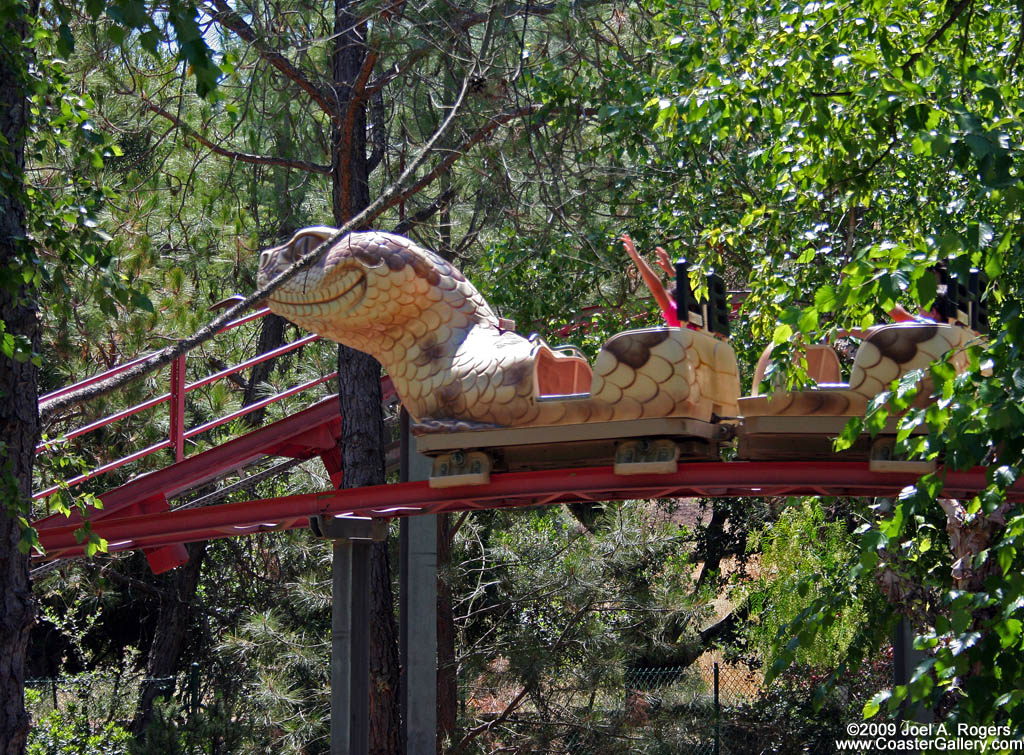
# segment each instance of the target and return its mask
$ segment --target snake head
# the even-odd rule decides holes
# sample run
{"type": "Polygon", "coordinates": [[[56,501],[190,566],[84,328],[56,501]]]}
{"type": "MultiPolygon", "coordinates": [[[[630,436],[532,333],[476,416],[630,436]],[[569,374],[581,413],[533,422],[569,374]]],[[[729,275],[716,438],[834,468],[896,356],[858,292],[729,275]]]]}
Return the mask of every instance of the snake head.
{"type": "MultiPolygon", "coordinates": [[[[440,257],[402,237],[381,232],[350,233],[336,243],[316,262],[272,293],[268,299],[271,310],[308,329],[352,346],[354,336],[388,330],[420,317],[432,303],[445,299],[472,319],[494,318],[484,301],[460,272],[440,257]]],[[[259,285],[264,285],[337,232],[332,228],[315,227],[300,230],[286,244],[263,251],[260,258],[259,285]]]]}
{"type": "MultiPolygon", "coordinates": [[[[268,301],[271,310],[308,329],[334,337],[326,332],[348,320],[361,309],[366,293],[368,271],[379,263],[359,254],[359,245],[353,245],[351,233],[334,244],[316,261],[285,283],[270,295],[268,301]]],[[[301,229],[284,244],[263,251],[260,256],[258,284],[262,287],[291,266],[311,253],[338,232],[335,228],[317,226],[301,229]]]]}
{"type": "Polygon", "coordinates": [[[260,256],[259,271],[259,283],[261,287],[292,264],[311,252],[318,246],[336,233],[338,229],[326,226],[313,226],[298,230],[285,244],[262,251],[260,256]]]}

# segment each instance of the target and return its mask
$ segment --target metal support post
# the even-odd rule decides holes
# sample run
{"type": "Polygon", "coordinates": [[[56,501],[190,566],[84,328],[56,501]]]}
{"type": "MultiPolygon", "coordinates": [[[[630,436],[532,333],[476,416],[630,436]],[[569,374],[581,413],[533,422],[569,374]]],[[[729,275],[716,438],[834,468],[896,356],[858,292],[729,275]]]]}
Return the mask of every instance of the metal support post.
{"type": "Polygon", "coordinates": [[[716,661],[713,667],[714,675],[713,679],[714,685],[713,691],[714,697],[714,755],[719,755],[720,751],[720,707],[719,678],[719,665],[716,661]]]}
{"type": "Polygon", "coordinates": [[[385,540],[387,535],[387,521],[378,520],[317,516],[310,519],[310,528],[316,537],[333,539],[332,586],[331,678],[331,700],[330,755],[367,755],[369,742],[369,565],[371,542],[385,540]]]}
{"type": "MultiPolygon", "coordinates": [[[[437,751],[437,727],[436,718],[437,696],[437,558],[436,545],[437,529],[436,514],[402,518],[400,526],[400,634],[402,677],[402,737],[407,755],[434,755],[437,751]]],[[[402,411],[401,463],[401,481],[415,481],[427,479],[431,471],[431,459],[416,452],[407,413],[402,411]]]]}
{"type": "Polygon", "coordinates": [[[184,460],[184,423],[186,375],[186,363],[187,355],[183,354],[175,359],[171,365],[170,416],[170,439],[176,462],[184,460]]]}
{"type": "Polygon", "coordinates": [[[352,545],[352,565],[351,622],[350,635],[351,669],[350,692],[351,706],[350,731],[351,755],[369,755],[369,699],[370,693],[369,564],[371,545],[370,540],[353,540],[352,545]]]}
{"type": "MultiPolygon", "coordinates": [[[[908,685],[916,666],[925,659],[925,654],[913,648],[914,632],[907,618],[901,618],[895,628],[893,639],[893,685],[908,685]]],[[[934,718],[931,710],[919,703],[909,707],[905,702],[898,719],[912,721],[918,723],[932,723],[934,718]]]]}
{"type": "Polygon", "coordinates": [[[201,705],[200,678],[200,666],[197,662],[193,662],[190,667],[189,686],[189,701],[188,706],[189,722],[198,713],[201,705]]]}

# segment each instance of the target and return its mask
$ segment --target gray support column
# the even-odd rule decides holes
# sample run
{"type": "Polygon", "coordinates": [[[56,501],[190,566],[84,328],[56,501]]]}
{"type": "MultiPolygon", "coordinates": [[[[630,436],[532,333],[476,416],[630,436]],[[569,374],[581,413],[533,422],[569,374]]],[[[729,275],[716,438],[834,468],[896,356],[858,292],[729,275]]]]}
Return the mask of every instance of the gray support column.
{"type": "Polygon", "coordinates": [[[310,519],[310,528],[316,537],[333,539],[332,584],[331,690],[330,755],[364,755],[368,754],[369,718],[369,564],[371,542],[386,540],[388,521],[315,516],[310,519]]]}
{"type": "MultiPolygon", "coordinates": [[[[913,649],[914,632],[907,618],[901,618],[895,628],[893,639],[893,679],[894,685],[905,685],[909,683],[915,669],[926,657],[925,652],[913,649]]],[[[934,719],[933,712],[920,703],[910,707],[905,703],[898,719],[922,723],[931,723],[934,719]]]]}
{"type": "MultiPolygon", "coordinates": [[[[436,548],[437,526],[435,514],[402,518],[400,528],[400,632],[402,675],[402,716],[403,738],[406,755],[436,755],[437,647],[437,559],[436,548]]],[[[403,409],[401,474],[403,481],[425,480],[430,476],[431,460],[415,451],[415,443],[410,434],[408,416],[403,409]]]]}
{"type": "Polygon", "coordinates": [[[337,539],[333,541],[332,580],[331,688],[330,755],[350,755],[349,740],[351,671],[349,650],[350,642],[350,625],[352,540],[337,539]]]}

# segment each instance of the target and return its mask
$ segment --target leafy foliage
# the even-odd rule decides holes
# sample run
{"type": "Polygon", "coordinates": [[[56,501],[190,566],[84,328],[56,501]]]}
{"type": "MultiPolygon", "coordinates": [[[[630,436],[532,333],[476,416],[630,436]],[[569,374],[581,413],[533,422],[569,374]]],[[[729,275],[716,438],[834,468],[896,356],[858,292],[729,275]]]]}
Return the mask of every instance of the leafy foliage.
{"type": "Polygon", "coordinates": [[[845,737],[848,725],[857,719],[863,702],[891,682],[891,648],[865,663],[859,671],[841,677],[827,696],[821,696],[820,690],[827,674],[796,663],[761,695],[729,710],[722,726],[722,740],[731,744],[729,750],[738,754],[771,752],[785,755],[809,752],[823,753],[835,751],[835,741],[845,737]]]}
{"type": "Polygon", "coordinates": [[[90,721],[86,711],[80,709],[73,703],[63,710],[53,710],[32,728],[27,749],[28,755],[128,755],[131,738],[129,732],[112,722],[97,727],[90,721]]]}
{"type": "MultiPolygon", "coordinates": [[[[721,267],[753,288],[744,305],[744,325],[755,341],[770,341],[783,364],[799,344],[834,335],[838,327],[864,327],[897,304],[930,309],[937,291],[929,266],[942,259],[962,279],[973,267],[1000,284],[988,296],[994,336],[974,348],[970,370],[959,377],[943,362],[932,366],[928,390],[937,398],[928,408],[913,408],[915,375],[874,401],[868,419],[850,429],[877,431],[889,415],[900,414],[900,447],[913,457],[944,460],[953,470],[988,465],[990,486],[973,501],[950,504],[941,499],[942,475],[927,477],[889,506],[881,502],[857,533],[859,563],[844,577],[842,549],[835,552],[833,591],[791,598],[776,672],[800,655],[817,652],[841,617],[871,606],[863,631],[849,633],[846,661],[856,667],[900,612],[915,623],[919,645],[933,654],[908,691],[897,689],[889,699],[893,709],[910,693],[969,721],[1020,720],[1019,694],[1006,683],[1017,667],[1019,574],[1016,519],[1003,495],[1018,479],[1021,454],[1019,401],[1020,274],[1021,12],[1015,5],[981,6],[975,3],[710,3],[705,9],[671,1],[657,4],[652,24],[654,57],[608,56],[583,76],[542,65],[532,70],[534,91],[554,110],[572,96],[597,106],[598,133],[611,137],[590,152],[623,168],[610,203],[643,208],[643,230],[631,231],[639,239],[677,240],[701,268],[721,267]],[[863,589],[876,580],[890,605],[867,601],[863,589]]],[[[799,370],[789,371],[791,386],[803,380],[799,370]]]]}
{"type": "MultiPolygon", "coordinates": [[[[848,593],[850,586],[845,578],[849,568],[859,558],[859,551],[849,533],[842,505],[834,500],[826,509],[825,501],[802,499],[786,507],[775,522],[751,536],[747,547],[759,554],[760,577],[755,583],[738,587],[748,594],[755,620],[750,629],[752,642],[770,667],[776,659],[775,643],[809,602],[832,592],[848,593]]],[[[867,608],[879,598],[869,574],[864,574],[843,607],[842,612],[815,639],[814,643],[797,647],[794,659],[801,666],[822,670],[833,670],[843,662],[849,645],[874,613],[867,608]]]]}
{"type": "MultiPolygon", "coordinates": [[[[1021,133],[1019,52],[1020,14],[1016,9],[942,4],[783,4],[718,4],[693,24],[689,6],[663,5],[665,68],[647,82],[649,97],[628,113],[605,111],[639,136],[642,120],[656,113],[654,128],[674,137],[679,164],[693,178],[671,197],[672,205],[703,209],[676,221],[713,249],[754,248],[757,286],[745,304],[754,335],[773,336],[780,352],[790,349],[797,332],[808,341],[827,334],[838,320],[854,325],[870,324],[876,307],[930,307],[936,291],[926,267],[945,257],[962,278],[972,266],[999,278],[1000,288],[988,298],[996,327],[988,347],[979,346],[967,373],[957,377],[941,363],[931,369],[937,401],[927,409],[909,411],[913,391],[906,384],[877,400],[871,425],[890,412],[903,412],[901,436],[909,453],[944,460],[953,469],[989,464],[989,487],[971,502],[941,502],[941,474],[925,478],[858,531],[862,557],[849,578],[849,588],[875,576],[893,607],[871,618],[876,629],[853,641],[848,658],[856,664],[897,609],[915,622],[920,644],[934,654],[915,676],[910,694],[968,721],[1006,720],[1020,726],[1018,699],[1004,676],[1018,666],[1015,603],[1019,586],[1013,518],[1003,500],[1006,489],[1017,479],[1020,453],[1015,384],[1020,313],[1015,303],[1021,261],[1018,158],[1021,133]],[[925,424],[926,435],[910,436],[912,425],[925,424]]],[[[837,615],[857,603],[841,592],[812,601],[789,625],[783,663],[796,658],[796,649],[816,646],[837,615]]],[[[897,688],[889,699],[894,709],[909,691],[897,688]]]]}

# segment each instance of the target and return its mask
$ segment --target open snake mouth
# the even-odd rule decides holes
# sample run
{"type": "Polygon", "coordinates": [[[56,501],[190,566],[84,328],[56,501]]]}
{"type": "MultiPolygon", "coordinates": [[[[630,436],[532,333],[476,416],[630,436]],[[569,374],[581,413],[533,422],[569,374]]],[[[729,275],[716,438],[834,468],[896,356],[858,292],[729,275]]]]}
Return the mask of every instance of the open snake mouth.
{"type": "Polygon", "coordinates": [[[313,315],[324,315],[328,314],[332,317],[344,316],[360,304],[365,296],[367,287],[366,274],[361,270],[354,269],[337,276],[328,286],[319,285],[323,290],[317,298],[311,298],[306,289],[306,279],[299,279],[290,287],[280,289],[269,297],[271,302],[279,306],[280,314],[313,315]]]}

